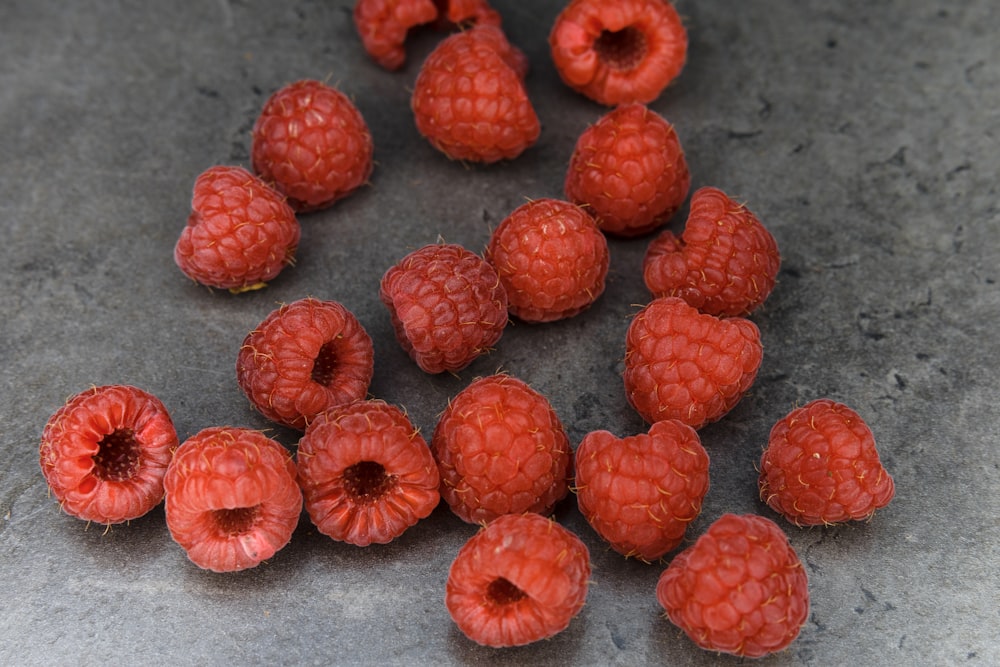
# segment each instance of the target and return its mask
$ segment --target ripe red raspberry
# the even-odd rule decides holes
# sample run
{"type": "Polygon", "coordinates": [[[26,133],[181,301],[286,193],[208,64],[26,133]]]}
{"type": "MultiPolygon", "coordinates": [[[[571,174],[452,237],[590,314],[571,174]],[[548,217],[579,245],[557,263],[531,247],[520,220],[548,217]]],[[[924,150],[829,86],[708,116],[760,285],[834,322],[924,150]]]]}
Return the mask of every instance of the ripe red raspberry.
{"type": "Polygon", "coordinates": [[[290,455],[280,444],[257,431],[233,427],[210,427],[187,439],[177,450],[167,470],[164,482],[166,493],[165,510],[167,524],[172,537],[187,553],[190,560],[199,567],[219,572],[228,572],[251,568],[272,557],[290,541],[302,510],[302,495],[297,483],[295,466],[290,455]]]}
{"type": "Polygon", "coordinates": [[[508,42],[502,31],[494,26],[484,25],[452,35],[441,42],[424,62],[415,83],[411,103],[417,129],[436,148],[452,159],[488,163],[514,158],[535,143],[540,133],[540,124],[523,84],[523,78],[527,70],[527,57],[508,42]]]}
{"type": "Polygon", "coordinates": [[[297,465],[306,508],[313,523],[322,533],[334,539],[359,546],[390,542],[419,520],[428,516],[438,504],[440,479],[436,463],[427,444],[401,409],[378,400],[364,400],[329,409],[311,422],[298,444],[297,465]]]}
{"type": "Polygon", "coordinates": [[[428,373],[455,372],[467,366],[477,357],[487,352],[500,339],[507,322],[507,296],[496,272],[483,258],[458,245],[450,244],[431,244],[408,254],[382,276],[379,297],[390,313],[396,336],[400,344],[421,369],[428,373]]]}
{"type": "Polygon", "coordinates": [[[434,0],[358,0],[353,11],[353,17],[356,29],[369,56],[387,70],[397,70],[404,64],[406,57],[404,45],[408,33],[411,28],[434,21],[438,15],[438,9],[434,0]]]}
{"type": "Polygon", "coordinates": [[[374,368],[372,340],[356,317],[339,302],[306,298],[282,306],[270,313],[244,340],[238,355],[236,366],[238,384],[257,410],[270,420],[301,430],[318,414],[331,407],[366,397],[374,368]]]}
{"type": "Polygon", "coordinates": [[[709,488],[709,458],[694,428],[674,420],[665,420],[653,424],[648,433],[620,439],[608,431],[593,431],[583,438],[575,453],[575,484],[580,511],[594,529],[616,551],[628,557],[634,556],[644,561],[653,561],[677,547],[682,541],[688,524],[700,514],[703,499],[709,488]]]}
{"type": "Polygon", "coordinates": [[[354,24],[366,51],[378,64],[389,70],[399,69],[405,62],[406,56],[404,44],[411,28],[433,22],[440,29],[448,29],[453,26],[484,25],[501,26],[501,16],[484,0],[358,0],[353,11],[354,24]]]}
{"type": "Polygon", "coordinates": [[[525,512],[550,513],[556,502],[567,495],[572,463],[572,452],[562,424],[547,399],[522,381],[504,374],[497,374],[473,381],[452,399],[440,418],[432,438],[431,447],[438,462],[441,476],[441,494],[456,515],[468,523],[487,523],[502,515],[525,512]]]}
{"type": "Polygon", "coordinates": [[[809,597],[807,576],[800,560],[781,529],[771,521],[761,516],[725,514],[713,523],[694,545],[678,554],[659,578],[656,594],[669,619],[703,649],[753,658],[762,657],[787,647],[798,635],[808,615],[809,597]]]}
{"type": "Polygon", "coordinates": [[[665,0],[620,0],[613,2],[598,0],[572,0],[557,17],[549,37],[552,58],[560,76],[567,85],[595,101],[610,106],[632,102],[648,103],[654,100],[670,82],[678,76],[685,64],[688,39],[681,20],[673,5],[665,0]]]}
{"type": "Polygon", "coordinates": [[[373,170],[373,141],[368,127],[359,110],[345,94],[318,81],[302,79],[278,90],[268,99],[254,125],[252,133],[252,162],[254,171],[264,180],[273,183],[276,189],[285,194],[292,208],[301,212],[321,209],[348,195],[367,181],[373,170]]]}
{"type": "Polygon", "coordinates": [[[676,419],[697,429],[707,423],[718,420],[735,406],[755,380],[763,355],[758,328],[751,321],[741,318],[721,319],[699,312],[677,297],[662,297],[651,302],[635,316],[627,331],[624,382],[628,400],[645,420],[652,423],[666,419],[676,419]]]}
{"type": "Polygon", "coordinates": [[[591,570],[589,553],[583,542],[570,531],[553,521],[536,513],[502,515],[473,536],[459,551],[450,568],[446,585],[445,604],[454,622],[467,637],[479,644],[494,647],[520,646],[553,636],[566,628],[585,603],[591,570]]]}
{"type": "Polygon", "coordinates": [[[207,286],[228,289],[234,293],[257,289],[276,277],[286,265],[292,264],[300,237],[300,225],[284,196],[241,167],[216,166],[208,169],[197,178],[193,190],[192,211],[174,249],[174,259],[181,271],[194,280],[207,286]]]}
{"type": "Polygon", "coordinates": [[[761,458],[759,479],[760,497],[774,510],[797,525],[831,524],[870,518],[876,510],[886,506],[894,496],[894,481],[881,463],[872,432],[862,418],[848,406],[828,399],[818,399],[794,410],[775,424],[771,431],[768,445],[761,458]]]}
{"type": "Polygon", "coordinates": [[[178,440],[171,418],[162,402],[154,396],[136,387],[124,385],[108,385],[88,389],[73,396],[50,417],[43,430],[39,450],[41,470],[53,494],[67,514],[84,520],[108,524],[120,523],[145,515],[163,499],[163,477],[178,440]]]}
{"type": "Polygon", "coordinates": [[[640,104],[622,105],[606,114],[581,134],[572,154],[566,176],[564,189],[568,199],[589,209],[604,232],[623,237],[635,237],[652,231],[669,220],[685,201],[690,185],[690,174],[682,148],[673,126],[657,113],[640,104]]]}
{"type": "Polygon", "coordinates": [[[546,322],[573,316],[590,306],[604,291],[609,262],[609,253],[606,239],[590,215],[575,205],[559,200],[545,198],[528,202],[516,209],[493,231],[485,256],[497,271],[507,293],[509,312],[527,322],[546,322]]]}
{"type": "Polygon", "coordinates": [[[644,259],[643,266],[645,284],[654,296],[678,296],[703,312],[721,316],[740,316],[748,314],[761,305],[774,288],[780,263],[780,255],[775,239],[753,213],[718,189],[706,187],[698,190],[692,195],[689,216],[680,239],[667,229],[651,242],[644,259]]]}

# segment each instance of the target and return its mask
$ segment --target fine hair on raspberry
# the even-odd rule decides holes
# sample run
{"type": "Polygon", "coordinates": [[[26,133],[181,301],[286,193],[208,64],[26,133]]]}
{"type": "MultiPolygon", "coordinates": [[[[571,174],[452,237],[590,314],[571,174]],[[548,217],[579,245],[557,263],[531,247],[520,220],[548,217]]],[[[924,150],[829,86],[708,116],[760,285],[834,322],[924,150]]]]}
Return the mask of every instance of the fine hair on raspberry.
{"type": "Polygon", "coordinates": [[[244,340],[237,357],[236,367],[238,384],[255,408],[267,418],[289,427],[303,430],[311,419],[328,408],[366,397],[374,370],[373,345],[369,335],[355,315],[339,302],[308,297],[281,306],[270,313],[244,340]]]}
{"type": "Polygon", "coordinates": [[[178,439],[171,417],[163,403],[150,393],[131,385],[105,385],[90,388],[72,396],[51,416],[44,427],[39,448],[39,463],[50,490],[66,514],[88,521],[111,525],[135,519],[146,514],[164,498],[163,479],[178,439]]]}

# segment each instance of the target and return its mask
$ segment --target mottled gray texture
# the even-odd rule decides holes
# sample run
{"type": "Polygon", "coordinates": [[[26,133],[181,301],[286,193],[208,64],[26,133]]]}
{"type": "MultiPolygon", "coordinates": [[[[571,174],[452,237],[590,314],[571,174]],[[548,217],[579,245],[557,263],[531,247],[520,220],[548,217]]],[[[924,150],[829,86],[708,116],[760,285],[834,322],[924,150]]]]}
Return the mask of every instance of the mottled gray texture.
{"type": "MultiPolygon", "coordinates": [[[[613,241],[608,291],[591,310],[566,322],[509,328],[495,351],[456,376],[427,377],[400,351],[377,293],[380,275],[401,255],[440,237],[480,251],[497,223],[527,197],[562,196],[563,175],[577,135],[605,110],[560,84],[545,41],[561,2],[496,1],[511,40],[530,56],[529,91],[544,126],[539,143],[515,161],[486,167],[449,162],[418,135],[409,114],[409,93],[422,58],[442,34],[424,30],[411,37],[407,67],[390,74],[367,59],[355,34],[348,1],[174,3],[7,0],[0,4],[0,271],[0,425],[0,664],[449,664],[713,665],[739,662],[700,651],[662,617],[653,592],[663,565],[627,561],[604,547],[569,500],[556,515],[590,546],[595,571],[587,605],[564,634],[530,647],[498,652],[473,645],[453,627],[441,600],[449,562],[472,531],[443,507],[392,544],[362,549],[335,543],[302,522],[290,545],[267,564],[247,572],[220,576],[199,571],[170,539],[161,510],[107,531],[61,514],[37,467],[41,426],[67,396],[93,384],[133,383],[158,395],[170,409],[182,439],[209,425],[271,426],[251,410],[235,383],[234,361],[241,340],[276,304],[309,295],[339,300],[356,314],[376,341],[374,395],[402,405],[428,437],[448,398],[476,376],[504,368],[549,396],[575,444],[589,430],[605,428],[624,435],[645,429],[620,389],[624,334],[630,316],[648,299],[638,268],[648,240],[613,241]],[[250,127],[269,92],[299,77],[329,80],[351,95],[373,129],[377,163],[370,185],[324,212],[305,215],[298,262],[263,291],[236,296],[199,287],[182,276],[171,259],[198,172],[216,163],[248,165],[250,127]]],[[[778,519],[808,567],[813,608],[797,642],[761,665],[997,664],[1000,660],[1000,523],[996,366],[1000,309],[997,190],[1000,147],[1000,15],[991,0],[740,3],[678,1],[690,32],[689,62],[679,81],[651,106],[677,125],[696,186],[715,185],[746,202],[773,231],[784,255],[779,285],[754,320],[762,331],[766,357],[756,387],[730,415],[700,432],[712,459],[711,488],[691,539],[723,512],[770,512],[757,499],[755,465],[771,425],[795,405],[824,395],[847,402],[868,419],[898,490],[894,502],[867,524],[802,530],[778,519]]],[[[273,435],[291,448],[297,435],[277,428],[273,435]]]]}

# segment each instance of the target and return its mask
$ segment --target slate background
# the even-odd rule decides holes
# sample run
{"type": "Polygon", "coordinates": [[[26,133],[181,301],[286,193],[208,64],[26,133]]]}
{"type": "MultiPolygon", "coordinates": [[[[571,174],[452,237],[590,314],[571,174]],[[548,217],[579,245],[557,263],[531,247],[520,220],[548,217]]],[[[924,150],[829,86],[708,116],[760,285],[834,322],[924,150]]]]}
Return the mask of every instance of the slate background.
{"type": "MultiPolygon", "coordinates": [[[[234,358],[244,335],[278,304],[309,295],[339,300],[357,315],[376,342],[373,395],[404,406],[426,436],[449,398],[475,377],[504,368],[548,395],[574,443],[598,427],[626,435],[645,429],[621,390],[623,340],[629,318],[648,298],[638,270],[648,239],[613,241],[608,291],[590,311],[561,323],[511,326],[496,349],[457,376],[428,377],[401,352],[376,293],[380,274],[406,252],[441,238],[481,251],[492,228],[527,197],[558,196],[575,138],[606,110],[562,86],[549,59],[546,36],[563,3],[494,0],[511,40],[531,57],[527,87],[544,126],[539,143],[513,162],[484,167],[449,162],[416,133],[407,104],[419,63],[443,34],[423,30],[410,38],[406,68],[390,74],[367,59],[353,29],[350,2],[182,2],[7,0],[0,5],[0,517],[0,662],[7,664],[444,664],[715,665],[741,661],[700,651],[663,618],[653,592],[664,565],[626,561],[603,546],[569,499],[556,515],[590,546],[595,571],[587,605],[566,631],[549,641],[504,652],[477,647],[453,628],[442,601],[447,566],[473,530],[442,508],[390,545],[361,549],[333,542],[302,521],[289,547],[255,570],[223,576],[199,571],[170,539],[161,510],[108,531],[61,514],[38,469],[37,443],[44,422],[66,397],[91,385],[130,382],[158,395],[172,412],[181,439],[214,424],[273,428],[251,410],[235,383],[234,358]],[[262,291],[236,296],[195,286],[172,263],[172,248],[187,217],[193,179],[211,164],[248,164],[250,127],[268,94],[299,77],[329,80],[353,97],[373,131],[378,162],[369,186],[324,212],[302,216],[303,242],[295,265],[262,291]]],[[[754,390],[726,418],[700,432],[712,459],[711,489],[689,535],[692,540],[723,512],[758,512],[777,519],[757,498],[755,464],[772,424],[796,405],[824,395],[847,402],[869,421],[897,487],[896,500],[867,523],[805,530],[780,522],[808,568],[813,608],[797,642],[761,665],[997,664],[1000,660],[997,563],[1000,484],[995,372],[1000,308],[997,193],[1000,122],[1000,14],[991,0],[732,3],[678,0],[692,43],[681,79],[650,106],[676,125],[697,186],[714,185],[745,201],[773,232],[784,256],[778,287],[754,319],[762,331],[766,357],[754,390]]],[[[274,437],[293,448],[297,434],[272,428],[274,437]]]]}

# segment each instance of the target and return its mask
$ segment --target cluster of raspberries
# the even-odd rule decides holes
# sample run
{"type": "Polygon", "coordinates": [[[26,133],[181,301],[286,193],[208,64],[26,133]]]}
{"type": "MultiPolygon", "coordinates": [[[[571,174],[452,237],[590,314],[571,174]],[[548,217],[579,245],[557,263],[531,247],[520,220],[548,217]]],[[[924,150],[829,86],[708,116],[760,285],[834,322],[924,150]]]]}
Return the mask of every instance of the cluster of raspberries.
{"type": "MultiPolygon", "coordinates": [[[[475,642],[496,647],[528,644],[562,631],[583,607],[591,574],[589,553],[581,539],[549,517],[557,503],[573,491],[580,511],[597,535],[620,554],[652,563],[681,546],[709,488],[709,458],[697,430],[729,413],[755,382],[763,353],[759,330],[748,317],[773,292],[781,259],[775,239],[752,212],[716,187],[694,191],[682,235],[664,231],[651,238],[641,272],[653,299],[634,316],[626,332],[623,381],[627,400],[650,426],[647,432],[621,437],[604,430],[588,433],[574,449],[548,399],[507,373],[475,379],[451,399],[427,442],[401,408],[367,395],[373,372],[373,343],[359,320],[339,302],[308,298],[279,306],[246,336],[236,355],[236,380],[256,410],[274,422],[302,432],[295,454],[257,430],[212,426],[179,443],[170,415],[158,398],[134,386],[95,386],[69,399],[44,426],[40,449],[41,470],[64,511],[87,521],[114,524],[141,516],[163,501],[170,535],[199,567],[220,571],[248,569],[275,555],[291,538],[303,511],[322,534],[359,547],[393,540],[445,502],[459,519],[483,527],[456,554],[447,579],[444,603],[458,627],[475,642]]],[[[688,39],[676,11],[664,0],[570,1],[549,35],[553,60],[566,85],[612,108],[579,137],[565,174],[565,199],[531,199],[498,224],[482,254],[441,242],[411,252],[385,271],[378,291],[402,347],[426,373],[457,372],[498,343],[510,317],[534,324],[573,317],[603,294],[609,261],[607,236],[631,238],[654,234],[687,201],[691,178],[676,131],[647,106],[683,68],[688,39]]],[[[300,234],[296,214],[326,207],[366,182],[372,171],[372,138],[358,110],[344,94],[317,81],[299,81],[270,97],[253,127],[252,173],[239,167],[214,166],[196,179],[190,217],[173,253],[181,270],[200,283],[237,292],[261,287],[293,261],[300,234]]],[[[417,25],[461,26],[429,55],[417,78],[411,104],[417,128],[449,158],[485,163],[514,158],[536,141],[540,127],[524,88],[528,59],[505,39],[498,14],[483,0],[359,0],[353,17],[367,54],[388,70],[402,66],[406,33],[417,25]]],[[[654,591],[669,619],[704,649],[758,658],[793,642],[809,612],[806,571],[779,525],[763,516],[725,514],[669,562],[654,591]]],[[[796,409],[775,424],[760,461],[760,500],[796,526],[819,525],[866,519],[893,498],[893,480],[880,462],[872,433],[858,414],[842,403],[820,398],[796,409]]]]}

